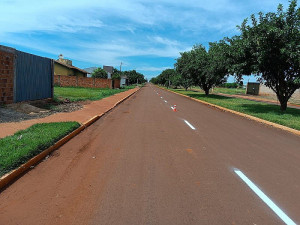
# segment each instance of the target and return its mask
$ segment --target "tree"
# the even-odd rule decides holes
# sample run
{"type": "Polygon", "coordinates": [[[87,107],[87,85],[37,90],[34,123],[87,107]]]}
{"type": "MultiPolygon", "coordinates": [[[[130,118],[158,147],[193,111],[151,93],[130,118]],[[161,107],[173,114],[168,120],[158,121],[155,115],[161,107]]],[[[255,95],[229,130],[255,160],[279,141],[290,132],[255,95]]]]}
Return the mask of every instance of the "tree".
{"type": "Polygon", "coordinates": [[[229,74],[228,57],[229,51],[229,46],[226,42],[222,40],[223,41],[209,43],[209,49],[207,53],[207,63],[205,68],[204,68],[202,76],[200,76],[199,86],[204,90],[206,95],[208,95],[211,88],[226,82],[227,78],[229,74]]]}
{"type": "Polygon", "coordinates": [[[222,83],[226,81],[226,77],[228,73],[227,62],[228,61],[227,57],[229,46],[223,41],[211,43],[208,51],[206,51],[205,47],[201,45],[195,45],[191,51],[187,52],[181,53],[181,57],[177,59],[177,63],[175,65],[176,69],[181,75],[183,79],[183,84],[186,80],[188,82],[185,88],[187,89],[188,85],[194,84],[199,86],[204,91],[207,96],[211,88],[222,83]]]}
{"type": "Polygon", "coordinates": [[[178,87],[183,85],[183,83],[181,75],[175,71],[175,74],[171,77],[170,81],[172,82],[170,82],[171,84],[175,89],[178,88],[178,87]]]}
{"type": "Polygon", "coordinates": [[[124,71],[124,75],[126,75],[128,79],[129,83],[129,84],[144,83],[146,82],[146,80],[143,74],[140,73],[135,70],[130,70],[132,71],[124,71]]]}
{"type": "Polygon", "coordinates": [[[168,89],[170,85],[173,77],[177,75],[176,71],[173,69],[165,69],[165,71],[164,69],[160,75],[159,74],[160,79],[164,80],[164,82],[160,83],[163,85],[168,87],[168,89]]]}
{"type": "Polygon", "coordinates": [[[286,12],[283,10],[283,6],[280,4],[276,13],[269,13],[265,14],[260,12],[258,20],[253,14],[251,17],[251,23],[249,26],[246,18],[240,27],[241,35],[235,37],[230,41],[232,45],[231,57],[234,65],[233,69],[239,77],[243,74],[247,75],[254,74],[259,77],[259,81],[263,83],[275,92],[280,103],[282,112],[286,110],[288,101],[293,94],[300,86],[300,28],[300,10],[296,0],[292,0],[286,12]],[[233,53],[237,49],[238,54],[233,53]]]}
{"type": "Polygon", "coordinates": [[[123,72],[122,72],[116,68],[113,69],[112,79],[121,79],[121,77],[123,74],[123,72]]]}
{"type": "Polygon", "coordinates": [[[150,80],[150,82],[154,84],[158,84],[158,80],[157,77],[152,77],[150,80]]]}
{"type": "Polygon", "coordinates": [[[186,90],[191,86],[193,85],[192,71],[191,68],[191,53],[189,52],[184,52],[179,54],[182,55],[175,61],[177,61],[174,66],[177,73],[179,73],[181,76],[181,84],[185,89],[186,90]]]}
{"type": "Polygon", "coordinates": [[[93,79],[94,78],[98,78],[107,79],[108,77],[108,76],[105,70],[101,68],[97,68],[92,74],[93,79]]]}

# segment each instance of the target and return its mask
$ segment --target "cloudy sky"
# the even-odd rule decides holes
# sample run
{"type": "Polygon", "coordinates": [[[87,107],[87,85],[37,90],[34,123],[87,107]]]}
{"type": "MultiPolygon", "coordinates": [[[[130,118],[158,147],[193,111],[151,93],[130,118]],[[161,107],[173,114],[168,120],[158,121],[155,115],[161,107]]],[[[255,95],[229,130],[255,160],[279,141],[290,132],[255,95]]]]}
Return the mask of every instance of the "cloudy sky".
{"type": "Polygon", "coordinates": [[[38,55],[56,59],[60,53],[72,60],[74,65],[82,68],[107,65],[118,67],[123,62],[122,70],[128,70],[135,69],[150,78],[157,75],[166,68],[173,68],[174,63],[180,52],[188,50],[195,44],[203,44],[207,46],[208,42],[217,41],[226,36],[232,36],[238,33],[236,26],[253,13],[275,11],[280,2],[285,6],[289,5],[287,0],[189,0],[182,1],[172,0],[128,0],[124,1],[110,0],[22,0],[0,0],[0,44],[16,48],[16,49],[38,55]]]}

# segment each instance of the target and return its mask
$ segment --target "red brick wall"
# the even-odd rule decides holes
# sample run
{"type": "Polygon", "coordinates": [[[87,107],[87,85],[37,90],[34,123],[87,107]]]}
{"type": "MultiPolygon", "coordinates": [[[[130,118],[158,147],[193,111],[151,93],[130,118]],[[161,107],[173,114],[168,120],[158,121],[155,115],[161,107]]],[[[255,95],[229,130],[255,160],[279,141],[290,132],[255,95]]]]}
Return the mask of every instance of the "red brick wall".
{"type": "Polygon", "coordinates": [[[12,53],[0,50],[0,104],[9,103],[13,103],[14,93],[13,89],[14,85],[14,54],[12,53]]]}
{"type": "Polygon", "coordinates": [[[77,87],[99,88],[112,88],[112,83],[110,79],[92,78],[82,77],[70,76],[58,75],[54,75],[54,84],[62,87],[66,87],[70,86],[77,87]]]}
{"type": "Polygon", "coordinates": [[[95,78],[95,87],[98,88],[108,88],[112,89],[112,83],[111,79],[107,79],[95,78]]]}
{"type": "Polygon", "coordinates": [[[78,86],[81,87],[85,87],[94,88],[94,78],[78,77],[78,86]]]}

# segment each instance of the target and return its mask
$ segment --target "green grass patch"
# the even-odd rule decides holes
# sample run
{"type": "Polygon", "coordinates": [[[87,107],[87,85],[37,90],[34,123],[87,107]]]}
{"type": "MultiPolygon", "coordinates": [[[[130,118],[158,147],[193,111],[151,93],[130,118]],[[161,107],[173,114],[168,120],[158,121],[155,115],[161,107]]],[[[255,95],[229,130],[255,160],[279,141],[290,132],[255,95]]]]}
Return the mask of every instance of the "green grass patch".
{"type": "Polygon", "coordinates": [[[51,146],[59,140],[80,126],[80,124],[76,122],[60,122],[56,123],[46,123],[36,124],[24,130],[18,131],[14,135],[10,136],[0,139],[0,176],[5,174],[18,167],[51,146]]]}
{"type": "Polygon", "coordinates": [[[122,92],[126,91],[130,89],[135,88],[135,86],[125,86],[124,88],[116,89],[111,89],[105,88],[107,89],[97,88],[92,88],[72,87],[54,87],[54,100],[55,98],[57,102],[64,99],[68,99],[73,102],[77,101],[92,100],[99,100],[106,97],[122,92]]]}
{"type": "Polygon", "coordinates": [[[226,88],[216,87],[213,89],[213,93],[220,93],[227,94],[236,95],[240,95],[245,94],[246,90],[245,88],[226,88]]]}
{"type": "Polygon", "coordinates": [[[292,108],[287,108],[286,112],[282,112],[279,107],[280,106],[270,104],[252,101],[244,99],[227,97],[211,94],[207,97],[205,94],[194,91],[187,91],[180,89],[173,89],[173,91],[201,100],[217,105],[253,116],[272,122],[286,126],[295,129],[300,130],[300,110],[292,108]]]}
{"type": "MultiPolygon", "coordinates": [[[[218,87],[214,87],[211,91],[212,94],[215,93],[217,94],[218,93],[234,95],[245,95],[246,89],[244,88],[226,88],[218,87]]],[[[204,91],[198,87],[192,87],[192,90],[197,91],[203,93],[204,93],[204,91]]]]}

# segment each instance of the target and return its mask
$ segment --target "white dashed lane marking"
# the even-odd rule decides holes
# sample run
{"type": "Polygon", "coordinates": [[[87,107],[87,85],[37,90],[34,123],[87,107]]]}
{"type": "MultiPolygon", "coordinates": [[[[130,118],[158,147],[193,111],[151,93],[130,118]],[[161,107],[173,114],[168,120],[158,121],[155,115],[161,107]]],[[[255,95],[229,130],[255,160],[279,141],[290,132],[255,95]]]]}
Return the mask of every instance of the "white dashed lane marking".
{"type": "Polygon", "coordinates": [[[256,195],[272,209],[276,215],[280,217],[283,221],[285,223],[289,225],[296,225],[296,223],[287,216],[274,202],[257,187],[244,173],[237,169],[235,169],[234,172],[247,184],[256,195]]]}
{"type": "Polygon", "coordinates": [[[196,128],[190,124],[187,120],[184,120],[184,121],[192,130],[196,130],[196,128]]]}

